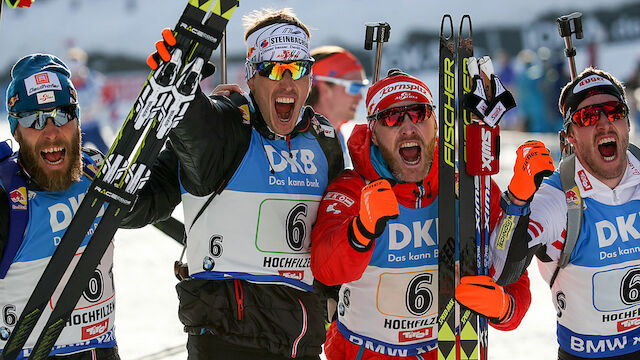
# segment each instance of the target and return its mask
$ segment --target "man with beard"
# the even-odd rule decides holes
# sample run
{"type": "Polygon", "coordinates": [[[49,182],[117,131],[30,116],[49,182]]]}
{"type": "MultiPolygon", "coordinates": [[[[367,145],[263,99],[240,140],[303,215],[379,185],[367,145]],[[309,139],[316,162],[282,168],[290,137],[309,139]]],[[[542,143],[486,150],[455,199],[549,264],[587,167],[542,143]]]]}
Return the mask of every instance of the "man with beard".
{"type": "MultiPolygon", "coordinates": [[[[356,125],[348,143],[354,169],[345,171],[328,187],[318,210],[318,217],[312,232],[312,252],[311,267],[316,279],[327,285],[341,285],[338,298],[338,317],[328,329],[325,353],[328,359],[437,359],[437,280],[438,156],[436,145],[437,124],[431,92],[423,81],[392,68],[385,78],[372,85],[367,92],[368,125],[356,125]],[[435,298],[426,297],[421,311],[416,312],[410,298],[411,283],[419,285],[421,293],[430,292],[435,298]]],[[[526,274],[504,289],[486,276],[465,277],[464,283],[455,292],[464,294],[462,301],[473,310],[488,317],[495,328],[508,331],[518,326],[530,303],[529,281],[526,274]]],[[[495,225],[499,210],[499,195],[491,198],[491,224],[495,225]]],[[[491,194],[500,194],[495,182],[491,194]]]]}
{"type": "MultiPolygon", "coordinates": [[[[34,54],[20,59],[11,70],[12,80],[7,90],[7,109],[11,132],[20,146],[19,152],[13,153],[7,142],[0,143],[0,230],[0,306],[3,310],[3,320],[0,324],[0,350],[4,346],[19,316],[54,252],[97,170],[96,164],[102,160],[102,155],[95,150],[81,149],[80,112],[75,89],[70,79],[71,75],[67,66],[54,55],[34,54]]],[[[50,354],[57,359],[79,360],[100,359],[111,360],[119,359],[114,332],[114,309],[115,303],[112,274],[113,248],[111,244],[97,269],[93,281],[99,286],[87,288],[50,354]]],[[[17,359],[25,359],[43,327],[37,326],[17,359]]],[[[87,235],[79,251],[86,245],[91,236],[87,235]]],[[[52,307],[47,307],[44,316],[51,312],[52,307]]],[[[53,303],[59,293],[52,297],[53,303]]],[[[93,226],[99,223],[99,216],[93,226]]]]}
{"type": "Polygon", "coordinates": [[[345,160],[345,167],[352,168],[351,162],[348,153],[342,127],[345,123],[354,119],[364,91],[369,82],[366,78],[363,66],[357,58],[347,50],[338,46],[322,46],[312,50],[311,54],[315,61],[313,68],[313,80],[310,94],[306,104],[312,106],[314,110],[327,118],[336,130],[342,147],[345,160]]]}
{"type": "Polygon", "coordinates": [[[518,184],[513,182],[509,186],[509,195],[515,204],[521,205],[530,202],[530,213],[527,241],[512,241],[506,263],[519,263],[523,258],[522,270],[528,266],[533,254],[537,256],[541,275],[550,286],[553,303],[557,310],[558,359],[638,359],[640,355],[640,326],[640,293],[637,288],[640,271],[640,226],[637,219],[640,208],[640,161],[637,150],[629,146],[630,120],[623,84],[606,71],[588,68],[563,88],[559,101],[559,109],[563,117],[568,140],[575,154],[564,158],[557,171],[543,182],[533,199],[517,194],[518,184]],[[583,219],[577,220],[573,213],[578,214],[583,219]]]}
{"type": "MultiPolygon", "coordinates": [[[[310,89],[313,59],[309,52],[309,30],[289,9],[255,11],[245,18],[247,51],[246,76],[250,93],[242,97],[238,85],[218,86],[211,98],[198,91],[183,119],[170,134],[166,149],[162,152],[128,219],[132,221],[127,226],[142,225],[164,219],[182,199],[185,214],[187,271],[184,267],[183,280],[176,286],[180,302],[178,314],[188,333],[188,359],[318,359],[325,338],[324,307],[313,290],[313,278],[310,268],[310,234],[320,200],[327,185],[343,168],[342,152],[334,130],[326,119],[304,105],[310,89]]],[[[171,32],[164,31],[165,42],[157,42],[158,54],[166,62],[169,58],[168,46],[176,43],[171,32]]],[[[157,66],[155,54],[148,61],[152,67],[157,66]]]]}

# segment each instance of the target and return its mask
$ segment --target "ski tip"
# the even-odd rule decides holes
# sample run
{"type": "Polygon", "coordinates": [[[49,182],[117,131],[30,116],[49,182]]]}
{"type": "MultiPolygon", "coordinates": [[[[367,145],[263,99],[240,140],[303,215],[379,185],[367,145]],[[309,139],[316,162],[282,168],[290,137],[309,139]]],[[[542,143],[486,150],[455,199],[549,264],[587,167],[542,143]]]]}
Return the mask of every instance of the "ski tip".
{"type": "Polygon", "coordinates": [[[441,24],[440,35],[441,38],[450,39],[454,36],[453,24],[453,20],[451,15],[447,13],[443,15],[441,24]],[[445,33],[445,27],[448,27],[449,33],[450,35],[446,36],[445,33]]]}
{"type": "Polygon", "coordinates": [[[469,14],[464,14],[461,19],[460,24],[459,31],[459,35],[461,38],[470,39],[472,36],[472,27],[471,18],[469,14]],[[464,36],[463,35],[463,31],[465,27],[465,23],[469,24],[468,25],[468,35],[464,36]]]}

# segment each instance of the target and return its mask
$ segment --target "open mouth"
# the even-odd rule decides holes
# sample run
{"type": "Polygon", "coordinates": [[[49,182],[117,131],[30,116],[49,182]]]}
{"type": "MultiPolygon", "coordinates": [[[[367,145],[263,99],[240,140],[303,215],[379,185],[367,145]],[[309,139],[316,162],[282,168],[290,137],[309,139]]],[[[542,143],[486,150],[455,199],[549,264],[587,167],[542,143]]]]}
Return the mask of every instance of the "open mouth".
{"type": "Polygon", "coordinates": [[[404,162],[410,165],[414,165],[419,163],[421,158],[421,147],[417,142],[413,141],[409,141],[400,145],[399,153],[404,162]]]}
{"type": "Polygon", "coordinates": [[[612,137],[607,137],[599,140],[597,148],[600,154],[605,161],[611,161],[616,158],[617,148],[617,144],[616,140],[612,137]]]}
{"type": "Polygon", "coordinates": [[[293,111],[295,100],[295,98],[291,97],[278,97],[275,101],[274,107],[278,117],[280,121],[286,122],[290,120],[293,111]]]}
{"type": "Polygon", "coordinates": [[[65,148],[57,146],[52,146],[41,151],[40,154],[45,163],[49,165],[57,165],[61,164],[64,160],[66,152],[65,148]]]}

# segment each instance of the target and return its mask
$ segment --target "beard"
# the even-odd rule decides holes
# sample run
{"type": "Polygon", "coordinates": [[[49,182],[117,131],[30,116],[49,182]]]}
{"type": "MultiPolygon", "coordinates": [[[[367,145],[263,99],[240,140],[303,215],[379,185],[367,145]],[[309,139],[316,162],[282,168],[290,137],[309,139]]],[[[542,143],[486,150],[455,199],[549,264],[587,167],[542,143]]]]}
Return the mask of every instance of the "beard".
{"type": "MultiPolygon", "coordinates": [[[[604,181],[622,178],[627,167],[628,160],[626,154],[629,144],[629,136],[624,134],[620,134],[616,137],[617,139],[616,150],[618,158],[614,167],[612,168],[611,164],[604,163],[602,159],[597,145],[593,145],[585,141],[580,142],[578,147],[575,149],[576,155],[584,167],[600,181],[604,181]]],[[[610,133],[615,136],[615,133],[610,133]]]]}
{"type": "MultiPolygon", "coordinates": [[[[432,166],[435,147],[435,138],[434,136],[426,146],[420,138],[411,138],[421,145],[421,149],[420,153],[421,161],[424,165],[418,172],[412,171],[408,173],[405,169],[405,165],[401,157],[400,158],[397,151],[398,145],[396,144],[392,147],[387,147],[381,144],[378,145],[382,156],[389,168],[391,172],[397,180],[404,183],[409,182],[418,182],[423,181],[426,176],[429,172],[432,166]]],[[[398,143],[405,140],[407,139],[399,139],[398,143]]]]}
{"type": "Polygon", "coordinates": [[[71,141],[67,143],[62,140],[51,142],[43,142],[35,144],[31,144],[25,141],[22,136],[16,136],[16,139],[20,146],[20,150],[21,164],[34,182],[44,190],[50,192],[57,192],[67,190],[74,182],[79,181],[82,173],[81,140],[81,134],[78,127],[77,127],[71,141]],[[45,169],[41,159],[40,149],[48,146],[59,146],[65,148],[65,157],[66,165],[64,169],[54,170],[45,169]]]}

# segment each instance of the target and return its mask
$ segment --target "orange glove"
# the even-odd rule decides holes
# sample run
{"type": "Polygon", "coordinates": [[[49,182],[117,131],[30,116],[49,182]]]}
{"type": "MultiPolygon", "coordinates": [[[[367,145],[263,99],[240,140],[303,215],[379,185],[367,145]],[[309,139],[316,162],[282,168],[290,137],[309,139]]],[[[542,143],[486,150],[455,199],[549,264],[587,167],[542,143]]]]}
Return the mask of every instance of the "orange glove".
{"type": "MultiPolygon", "coordinates": [[[[163,40],[157,41],[155,44],[157,51],[149,55],[147,59],[147,64],[152,70],[156,70],[159,66],[159,62],[162,61],[166,62],[170,61],[172,56],[170,50],[177,44],[177,40],[171,29],[167,28],[162,30],[163,40]]],[[[202,69],[202,80],[214,74],[215,70],[215,65],[209,61],[206,61],[202,69]]]]}
{"type": "Polygon", "coordinates": [[[542,141],[530,140],[521,145],[517,150],[517,155],[514,167],[514,175],[508,187],[509,192],[516,198],[522,201],[529,202],[539,187],[544,177],[550,176],[555,169],[552,157],[542,141]]]}
{"type": "Polygon", "coordinates": [[[149,67],[153,70],[157,69],[159,65],[158,63],[160,59],[167,62],[171,59],[171,54],[170,54],[168,46],[175,46],[177,42],[172,30],[168,28],[162,29],[163,40],[157,41],[155,45],[158,52],[152,53],[147,59],[147,63],[149,67]]]}
{"type": "Polygon", "coordinates": [[[492,323],[499,324],[504,323],[510,319],[513,313],[514,307],[514,301],[511,295],[506,292],[502,286],[497,285],[491,277],[482,275],[476,276],[463,276],[460,283],[456,288],[455,293],[455,297],[458,302],[470,309],[490,319],[492,323]]]}
{"type": "Polygon", "coordinates": [[[390,182],[386,179],[379,179],[365,186],[362,190],[359,214],[352,222],[351,227],[356,240],[361,244],[366,246],[374,239],[380,236],[383,232],[389,219],[396,218],[399,214],[399,209],[397,201],[390,182]]]}

